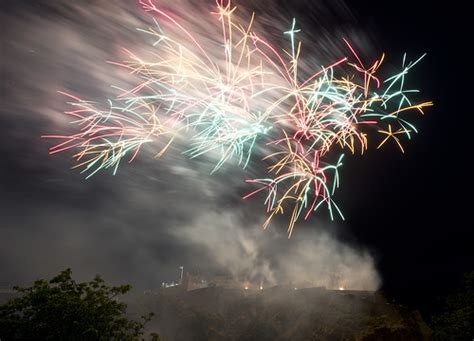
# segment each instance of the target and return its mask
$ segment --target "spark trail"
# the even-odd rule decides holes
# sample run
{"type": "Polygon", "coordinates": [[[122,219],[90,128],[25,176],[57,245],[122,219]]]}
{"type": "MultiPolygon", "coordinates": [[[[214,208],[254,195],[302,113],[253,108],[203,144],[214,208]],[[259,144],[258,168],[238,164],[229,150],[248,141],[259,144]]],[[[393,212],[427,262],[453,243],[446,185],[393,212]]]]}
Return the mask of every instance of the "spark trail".
{"type": "Polygon", "coordinates": [[[44,137],[60,140],[50,150],[51,154],[72,151],[78,167],[89,177],[104,169],[112,169],[115,175],[122,160],[132,162],[145,144],[155,147],[157,157],[163,155],[176,138],[185,136],[190,143],[184,154],[191,158],[217,154],[213,172],[218,171],[229,159],[235,159],[244,169],[251,161],[255,146],[266,153],[261,165],[269,170],[266,178],[245,180],[257,188],[242,198],[249,198],[265,191],[264,202],[268,216],[264,224],[266,228],[273,217],[290,210],[289,237],[298,219],[307,219],[322,206],[327,206],[332,219],[336,213],[343,218],[341,211],[332,198],[339,185],[338,170],[342,165],[344,151],[365,153],[374,132],[378,134],[377,149],[388,143],[395,143],[403,154],[402,138],[410,139],[417,129],[409,120],[413,112],[422,113],[433,102],[415,102],[411,99],[419,90],[405,88],[406,75],[424,56],[409,63],[404,55],[400,72],[385,79],[379,77],[378,72],[384,61],[384,55],[370,64],[365,63],[350,43],[343,39],[348,52],[329,65],[310,72],[300,67],[302,42],[297,40],[299,30],[294,19],[290,30],[282,33],[288,40],[288,50],[275,46],[254,30],[254,13],[245,24],[236,14],[237,9],[230,1],[218,0],[210,18],[221,30],[221,43],[210,47],[193,35],[194,29],[160,8],[151,0],[140,0],[141,7],[153,16],[155,26],[139,30],[154,41],[145,57],[126,49],[127,60],[114,64],[139,77],[140,82],[130,89],[122,89],[114,101],[109,100],[107,110],[98,109],[95,104],[66,93],[74,110],[66,112],[79,132],[69,135],[48,135],[44,137]]]}

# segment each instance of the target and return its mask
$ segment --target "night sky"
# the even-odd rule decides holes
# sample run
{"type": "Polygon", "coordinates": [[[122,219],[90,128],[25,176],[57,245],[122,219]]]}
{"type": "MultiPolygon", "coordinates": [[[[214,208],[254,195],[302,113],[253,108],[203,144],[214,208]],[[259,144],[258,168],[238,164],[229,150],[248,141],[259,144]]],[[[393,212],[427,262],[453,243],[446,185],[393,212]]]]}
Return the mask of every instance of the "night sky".
{"type": "Polygon", "coordinates": [[[115,177],[106,171],[87,181],[72,166],[70,155],[48,156],[50,142],[40,138],[44,134],[57,132],[67,126],[61,112],[68,109],[64,99],[55,91],[65,89],[86,98],[101,102],[111,94],[110,84],[128,83],[127,76],[116,71],[106,60],[120,60],[119,46],[145,46],[134,27],[144,27],[150,21],[133,0],[112,2],[107,5],[100,1],[18,1],[0,1],[1,44],[0,123],[0,289],[27,283],[38,277],[48,277],[67,267],[84,279],[100,272],[107,280],[130,283],[139,289],[154,288],[175,277],[179,265],[206,273],[215,273],[227,268],[233,273],[241,273],[250,267],[271,277],[297,276],[313,267],[318,276],[342,267],[352,276],[359,272],[365,275],[353,283],[379,283],[389,298],[416,308],[429,309],[437,297],[456,289],[465,272],[474,270],[473,225],[470,218],[472,201],[471,153],[472,119],[470,100],[472,69],[470,64],[467,11],[453,2],[442,4],[436,1],[351,1],[343,2],[321,1],[269,1],[255,9],[272,26],[273,11],[288,20],[274,26],[279,30],[295,16],[303,30],[318,47],[327,47],[322,38],[344,35],[354,39],[373,59],[383,52],[388,53],[389,65],[397,66],[405,51],[414,58],[426,52],[427,56],[413,72],[410,81],[422,91],[421,98],[435,102],[425,116],[414,119],[420,133],[404,144],[406,153],[402,155],[393,144],[378,152],[374,147],[363,157],[348,155],[341,173],[342,183],[336,198],[347,220],[331,222],[324,214],[297,228],[294,238],[286,240],[284,221],[277,221],[270,231],[260,230],[264,210],[259,201],[242,202],[244,171],[230,166],[212,177],[208,175],[212,168],[205,158],[190,162],[174,151],[159,160],[144,156],[131,166],[125,165],[115,177]]]}
{"type": "Polygon", "coordinates": [[[473,122],[471,110],[465,106],[463,98],[468,98],[468,80],[472,75],[472,69],[463,67],[462,57],[467,39],[468,26],[462,5],[455,2],[450,4],[425,1],[399,1],[381,4],[374,1],[364,1],[362,6],[354,5],[354,9],[363,21],[377,33],[378,41],[383,50],[396,54],[405,51],[417,54],[427,51],[428,55],[418,71],[420,85],[428,96],[433,99],[435,106],[418,124],[421,132],[408,147],[407,153],[402,156],[373,153],[369,162],[354,161],[353,165],[344,169],[347,173],[358,172],[360,181],[350,181],[346,193],[362,193],[359,200],[345,199],[344,205],[350,218],[346,225],[354,235],[377,250],[379,268],[384,278],[383,288],[392,296],[403,302],[409,302],[415,305],[429,305],[430,300],[454,288],[461,281],[463,273],[474,269],[473,226],[470,216],[472,201],[469,194],[473,188],[469,159],[472,134],[470,128],[473,122]]]}

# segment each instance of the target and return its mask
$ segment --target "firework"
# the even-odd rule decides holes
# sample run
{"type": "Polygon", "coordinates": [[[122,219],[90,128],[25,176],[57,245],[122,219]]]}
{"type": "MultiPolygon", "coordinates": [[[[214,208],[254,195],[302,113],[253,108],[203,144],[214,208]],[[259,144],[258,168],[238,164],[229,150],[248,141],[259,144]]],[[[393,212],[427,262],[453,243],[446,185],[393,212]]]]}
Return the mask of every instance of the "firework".
{"type": "Polygon", "coordinates": [[[297,38],[300,31],[293,20],[291,28],[283,33],[288,39],[288,49],[276,47],[254,30],[254,14],[245,24],[235,17],[236,8],[230,1],[218,0],[214,11],[210,15],[223,34],[219,51],[209,52],[185,25],[160,8],[151,0],[140,0],[143,9],[154,16],[155,26],[140,30],[154,41],[146,58],[126,49],[127,60],[116,64],[139,78],[141,82],[131,89],[123,89],[114,101],[109,101],[108,110],[97,109],[95,104],[69,95],[74,110],[66,112],[80,131],[71,135],[47,135],[61,141],[50,149],[50,154],[72,150],[78,165],[89,177],[101,170],[111,168],[116,173],[121,160],[133,161],[146,143],[157,148],[156,156],[161,156],[178,136],[186,136],[190,143],[183,153],[192,158],[208,155],[218,155],[212,172],[218,171],[229,159],[234,159],[245,168],[251,160],[256,145],[266,153],[261,165],[268,168],[268,177],[260,179],[247,179],[246,182],[258,188],[245,195],[244,199],[265,193],[264,200],[268,217],[264,224],[266,228],[273,217],[290,209],[289,237],[298,219],[307,219],[324,204],[332,216],[342,214],[332,197],[339,185],[338,169],[342,166],[344,150],[363,153],[369,146],[370,130],[380,135],[376,148],[393,142],[404,152],[402,141],[418,131],[410,121],[412,111],[422,112],[431,102],[414,103],[411,98],[418,90],[404,88],[406,75],[424,56],[410,63],[404,55],[400,72],[384,80],[377,76],[385,55],[370,64],[364,63],[351,44],[343,38],[348,52],[333,63],[310,74],[301,71],[299,64],[302,44],[297,38]],[[328,153],[340,155],[332,163],[328,153]]]}

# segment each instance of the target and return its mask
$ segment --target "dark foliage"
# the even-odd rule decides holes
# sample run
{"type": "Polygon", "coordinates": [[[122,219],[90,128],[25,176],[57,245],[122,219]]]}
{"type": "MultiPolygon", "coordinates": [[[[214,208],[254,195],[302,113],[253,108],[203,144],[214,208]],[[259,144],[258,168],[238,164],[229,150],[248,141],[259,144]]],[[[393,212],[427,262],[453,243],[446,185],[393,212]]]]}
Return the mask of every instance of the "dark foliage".
{"type": "Polygon", "coordinates": [[[5,340],[138,340],[142,337],[145,323],[151,319],[152,314],[143,316],[141,321],[128,320],[125,316],[127,305],[118,300],[119,295],[123,295],[131,289],[130,285],[114,286],[107,286],[101,276],[96,276],[91,282],[78,283],[71,278],[71,269],[66,269],[51,280],[38,280],[34,282],[33,286],[25,288],[15,287],[15,291],[19,292],[19,297],[13,298],[0,307],[0,339],[5,340]]]}
{"type": "Polygon", "coordinates": [[[444,310],[439,314],[432,317],[432,325],[434,332],[435,340],[472,340],[474,337],[474,271],[465,275],[464,286],[463,290],[449,296],[445,299],[444,310]]]}

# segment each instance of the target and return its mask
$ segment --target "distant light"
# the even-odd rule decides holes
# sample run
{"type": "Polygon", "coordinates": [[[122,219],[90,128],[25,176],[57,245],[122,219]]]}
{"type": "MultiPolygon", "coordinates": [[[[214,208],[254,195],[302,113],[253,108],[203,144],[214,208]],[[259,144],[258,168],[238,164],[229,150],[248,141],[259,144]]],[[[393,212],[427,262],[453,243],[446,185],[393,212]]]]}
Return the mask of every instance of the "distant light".
{"type": "Polygon", "coordinates": [[[339,287],[339,291],[340,289],[341,291],[346,289],[343,287],[339,287]]]}
{"type": "Polygon", "coordinates": [[[298,290],[299,289],[295,287],[294,290],[298,290]]]}
{"type": "Polygon", "coordinates": [[[250,288],[247,286],[245,286],[244,289],[247,290],[250,288]]]}
{"type": "Polygon", "coordinates": [[[260,290],[263,290],[263,286],[260,286],[260,290]]]}

